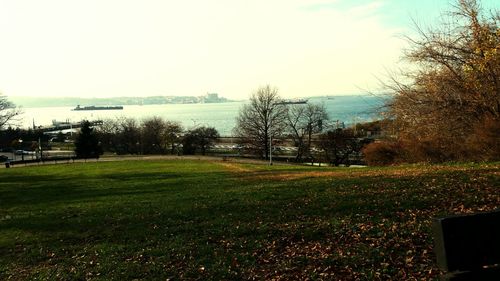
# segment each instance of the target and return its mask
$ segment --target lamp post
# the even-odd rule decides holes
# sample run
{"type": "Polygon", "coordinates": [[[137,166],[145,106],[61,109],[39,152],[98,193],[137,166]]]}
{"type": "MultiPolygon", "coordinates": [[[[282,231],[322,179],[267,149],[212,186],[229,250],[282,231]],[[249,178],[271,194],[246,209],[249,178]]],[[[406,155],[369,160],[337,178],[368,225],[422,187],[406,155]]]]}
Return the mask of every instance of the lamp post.
{"type": "Polygon", "coordinates": [[[23,141],[24,140],[20,139],[18,141],[21,147],[22,162],[23,161],[24,163],[24,151],[22,145],[23,141]]]}
{"type": "Polygon", "coordinates": [[[39,155],[39,159],[38,159],[39,161],[42,160],[42,154],[43,154],[41,142],[41,138],[39,136],[38,141],[38,151],[37,158],[39,155]]]}
{"type": "Polygon", "coordinates": [[[273,165],[272,160],[272,126],[271,110],[269,110],[268,113],[269,126],[268,130],[269,138],[269,165],[273,165]]]}

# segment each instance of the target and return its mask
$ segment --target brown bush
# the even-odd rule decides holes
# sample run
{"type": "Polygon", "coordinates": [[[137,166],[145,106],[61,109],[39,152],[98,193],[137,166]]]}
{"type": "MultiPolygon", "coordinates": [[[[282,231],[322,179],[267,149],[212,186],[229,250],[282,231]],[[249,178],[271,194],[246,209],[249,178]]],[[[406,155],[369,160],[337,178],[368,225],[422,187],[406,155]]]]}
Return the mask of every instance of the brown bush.
{"type": "Polygon", "coordinates": [[[384,166],[394,164],[401,161],[402,157],[402,149],[400,144],[392,142],[386,141],[377,142],[371,143],[365,146],[362,151],[363,152],[364,158],[368,165],[379,166],[384,166]]]}
{"type": "Polygon", "coordinates": [[[500,120],[496,118],[489,117],[484,119],[482,123],[475,127],[473,134],[470,135],[466,142],[467,152],[468,152],[466,156],[469,159],[479,161],[487,161],[500,160],[500,120]]]}
{"type": "Polygon", "coordinates": [[[404,158],[405,162],[414,163],[426,162],[427,163],[438,163],[463,159],[463,145],[461,146],[447,137],[434,136],[426,139],[420,139],[422,140],[408,138],[401,140],[401,148],[404,152],[404,158]]]}

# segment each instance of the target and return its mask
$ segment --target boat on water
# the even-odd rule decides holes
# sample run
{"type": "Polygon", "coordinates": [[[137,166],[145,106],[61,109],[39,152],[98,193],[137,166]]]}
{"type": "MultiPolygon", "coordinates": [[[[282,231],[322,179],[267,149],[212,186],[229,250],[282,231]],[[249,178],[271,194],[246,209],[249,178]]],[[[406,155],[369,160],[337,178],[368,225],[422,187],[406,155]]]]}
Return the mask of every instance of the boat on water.
{"type": "Polygon", "coordinates": [[[93,110],[123,110],[123,106],[83,106],[77,105],[77,107],[72,110],[76,111],[93,110]]]}
{"type": "Polygon", "coordinates": [[[285,99],[278,103],[281,104],[286,104],[284,105],[291,104],[306,104],[308,101],[308,99],[303,99],[298,98],[294,99],[285,99]]]}

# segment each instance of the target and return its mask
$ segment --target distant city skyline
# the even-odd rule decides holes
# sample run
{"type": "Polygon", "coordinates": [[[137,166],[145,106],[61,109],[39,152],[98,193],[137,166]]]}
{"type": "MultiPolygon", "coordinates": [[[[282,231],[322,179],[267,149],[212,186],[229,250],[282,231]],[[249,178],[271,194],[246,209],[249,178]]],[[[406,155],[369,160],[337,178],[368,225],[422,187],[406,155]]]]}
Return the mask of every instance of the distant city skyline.
{"type": "MultiPolygon", "coordinates": [[[[12,1],[0,0],[0,92],[9,97],[29,96],[36,97],[95,97],[150,96],[163,95],[200,96],[210,92],[231,99],[245,99],[260,86],[269,84],[278,88],[283,97],[300,97],[326,95],[347,95],[379,90],[379,79],[384,79],[388,70],[397,70],[406,43],[402,35],[411,35],[414,31],[413,20],[424,26],[436,25],[441,13],[450,9],[454,1],[440,0],[402,1],[398,0],[210,0],[143,0],[89,0],[83,1],[49,0],[44,1],[28,0],[12,1]]],[[[482,4],[486,9],[499,8],[500,4],[493,0],[483,0],[482,4]]]]}

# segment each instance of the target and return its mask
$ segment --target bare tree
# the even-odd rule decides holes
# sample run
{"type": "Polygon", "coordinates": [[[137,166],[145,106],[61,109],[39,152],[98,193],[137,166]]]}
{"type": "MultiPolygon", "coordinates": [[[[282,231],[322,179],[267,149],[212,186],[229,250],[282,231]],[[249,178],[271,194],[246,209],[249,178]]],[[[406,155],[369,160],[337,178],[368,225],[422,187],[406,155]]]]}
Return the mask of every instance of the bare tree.
{"type": "Polygon", "coordinates": [[[251,95],[249,103],[244,105],[237,118],[237,124],[233,131],[235,136],[240,138],[241,142],[249,147],[253,151],[262,156],[269,157],[270,147],[272,140],[281,136],[286,127],[286,108],[282,103],[277,89],[268,85],[260,88],[251,95]]]}
{"type": "Polygon", "coordinates": [[[102,121],[101,125],[95,128],[95,132],[100,140],[103,151],[107,151],[111,152],[118,153],[118,149],[117,146],[119,141],[117,137],[119,133],[119,129],[118,120],[112,119],[107,119],[102,121]]]}
{"type": "Polygon", "coordinates": [[[139,154],[141,151],[141,129],[138,123],[135,119],[131,118],[119,117],[120,118],[104,120],[102,125],[96,128],[96,132],[98,135],[101,142],[101,146],[104,151],[108,151],[120,154],[139,154]]]}
{"type": "Polygon", "coordinates": [[[173,154],[176,146],[180,141],[180,135],[183,129],[179,122],[166,121],[159,117],[154,117],[146,119],[140,125],[137,119],[121,117],[116,119],[109,119],[104,121],[96,130],[102,143],[102,148],[107,151],[114,152],[118,154],[164,153],[170,150],[173,154]]]}
{"type": "Polygon", "coordinates": [[[156,116],[143,120],[142,125],[142,146],[144,154],[164,154],[167,148],[166,133],[167,123],[161,118],[156,116]]]}
{"type": "Polygon", "coordinates": [[[320,133],[328,119],[328,116],[324,105],[313,104],[301,105],[303,104],[288,105],[286,119],[288,131],[297,149],[296,161],[301,161],[304,156],[310,156],[311,142],[313,134],[320,133]]]}
{"type": "Polygon", "coordinates": [[[177,146],[180,142],[181,141],[181,137],[180,137],[184,129],[183,129],[182,125],[178,122],[170,121],[166,121],[166,133],[165,138],[166,142],[170,147],[170,153],[174,155],[177,146]]]}
{"type": "Polygon", "coordinates": [[[141,129],[136,119],[130,118],[122,118],[118,120],[118,126],[119,131],[117,135],[117,139],[120,150],[121,153],[130,154],[141,154],[142,152],[141,133],[141,129]]]}
{"type": "Polygon", "coordinates": [[[5,126],[10,124],[10,122],[15,121],[15,117],[19,115],[21,113],[20,110],[15,107],[11,102],[7,100],[6,96],[5,96],[0,93],[0,129],[1,129],[5,126]]]}
{"type": "Polygon", "coordinates": [[[346,129],[338,128],[319,135],[319,146],[323,152],[323,156],[327,162],[335,166],[343,164],[347,166],[351,165],[351,156],[359,155],[363,147],[372,140],[365,138],[358,138],[353,129],[346,129]]]}
{"type": "Polygon", "coordinates": [[[198,148],[201,150],[202,155],[206,155],[206,150],[212,146],[220,136],[218,132],[215,128],[202,126],[203,127],[198,127],[187,132],[183,140],[183,154],[194,154],[198,148]]]}
{"type": "Polygon", "coordinates": [[[468,148],[464,146],[468,138],[475,135],[478,127],[489,128],[483,125],[500,122],[500,12],[496,10],[487,15],[482,10],[477,0],[457,0],[454,10],[449,15],[449,22],[430,30],[419,29],[420,35],[418,39],[409,39],[411,46],[406,55],[406,59],[415,65],[412,71],[403,72],[403,79],[394,79],[387,85],[394,92],[394,98],[390,105],[399,139],[410,149],[416,150],[423,156],[416,160],[431,160],[442,161],[466,157],[468,148]]]}

